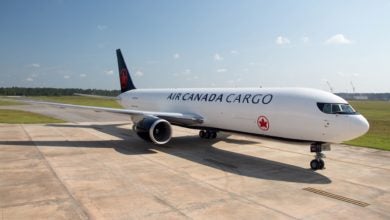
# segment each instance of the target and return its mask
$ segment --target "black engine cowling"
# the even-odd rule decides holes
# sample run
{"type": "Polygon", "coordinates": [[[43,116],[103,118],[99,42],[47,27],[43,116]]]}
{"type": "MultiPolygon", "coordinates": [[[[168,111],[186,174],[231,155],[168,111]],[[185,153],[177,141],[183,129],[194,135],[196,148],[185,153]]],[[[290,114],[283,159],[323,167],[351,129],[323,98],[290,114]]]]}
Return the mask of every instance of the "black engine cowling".
{"type": "Polygon", "coordinates": [[[138,136],[147,141],[154,142],[152,143],[159,144],[166,144],[170,140],[172,135],[172,131],[171,124],[167,121],[163,119],[156,117],[146,117],[136,123],[135,128],[135,132],[136,132],[138,136]]]}

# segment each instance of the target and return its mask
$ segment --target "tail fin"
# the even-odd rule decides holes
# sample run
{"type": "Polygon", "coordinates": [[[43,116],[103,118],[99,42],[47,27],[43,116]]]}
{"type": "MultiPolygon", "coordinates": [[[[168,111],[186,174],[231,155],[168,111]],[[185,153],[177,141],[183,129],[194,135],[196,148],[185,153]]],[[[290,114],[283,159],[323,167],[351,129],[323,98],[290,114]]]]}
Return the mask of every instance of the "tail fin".
{"type": "Polygon", "coordinates": [[[121,93],[131,90],[136,89],[136,88],[133,83],[128,70],[126,66],[126,64],[124,60],[121,52],[120,49],[117,49],[116,51],[118,63],[119,72],[119,76],[121,88],[121,93]]]}

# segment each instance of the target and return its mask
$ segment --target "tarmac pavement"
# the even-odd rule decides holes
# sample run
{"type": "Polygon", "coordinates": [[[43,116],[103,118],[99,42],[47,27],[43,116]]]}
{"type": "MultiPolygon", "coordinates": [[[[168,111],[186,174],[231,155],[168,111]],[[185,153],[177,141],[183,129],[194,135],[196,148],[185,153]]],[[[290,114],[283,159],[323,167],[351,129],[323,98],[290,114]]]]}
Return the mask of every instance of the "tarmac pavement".
{"type": "Polygon", "coordinates": [[[185,219],[372,219],[390,219],[390,152],[340,145],[332,145],[332,151],[326,153],[326,169],[315,172],[309,169],[309,162],[315,157],[309,151],[309,145],[264,138],[256,138],[220,133],[218,138],[213,140],[199,139],[196,130],[174,127],[174,137],[166,146],[158,146],[145,142],[132,132],[129,116],[86,110],[66,109],[42,106],[27,105],[12,107],[41,113],[69,121],[63,124],[16,125],[0,124],[0,219],[185,219]]]}

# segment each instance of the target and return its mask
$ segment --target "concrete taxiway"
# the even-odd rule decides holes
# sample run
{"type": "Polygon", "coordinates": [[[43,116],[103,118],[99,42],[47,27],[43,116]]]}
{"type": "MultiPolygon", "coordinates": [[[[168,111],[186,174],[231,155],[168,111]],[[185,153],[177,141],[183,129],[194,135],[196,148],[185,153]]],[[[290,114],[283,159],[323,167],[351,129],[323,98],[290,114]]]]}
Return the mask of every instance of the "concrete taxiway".
{"type": "Polygon", "coordinates": [[[348,146],[334,145],[332,151],[326,153],[326,169],[315,172],[308,169],[310,160],[314,157],[306,144],[272,140],[264,138],[258,139],[221,133],[216,140],[205,140],[198,138],[197,131],[174,126],[174,138],[165,146],[156,146],[143,141],[130,131],[131,123],[128,116],[87,110],[64,109],[52,107],[31,105],[14,107],[42,113],[64,119],[71,123],[42,125],[0,125],[0,219],[132,219],[136,218],[167,219],[260,219],[390,219],[390,152],[348,146]]]}

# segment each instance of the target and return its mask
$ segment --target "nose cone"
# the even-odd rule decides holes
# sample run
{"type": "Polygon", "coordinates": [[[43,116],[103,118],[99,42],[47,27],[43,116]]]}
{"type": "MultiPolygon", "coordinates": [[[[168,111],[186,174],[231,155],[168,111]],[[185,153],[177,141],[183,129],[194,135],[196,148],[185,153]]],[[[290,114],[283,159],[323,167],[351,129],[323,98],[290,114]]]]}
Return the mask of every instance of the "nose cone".
{"type": "Polygon", "coordinates": [[[361,115],[356,115],[351,121],[350,127],[351,131],[350,131],[352,135],[350,136],[354,137],[350,139],[353,139],[359,137],[365,134],[369,129],[369,124],[365,117],[364,117],[361,115]]]}

